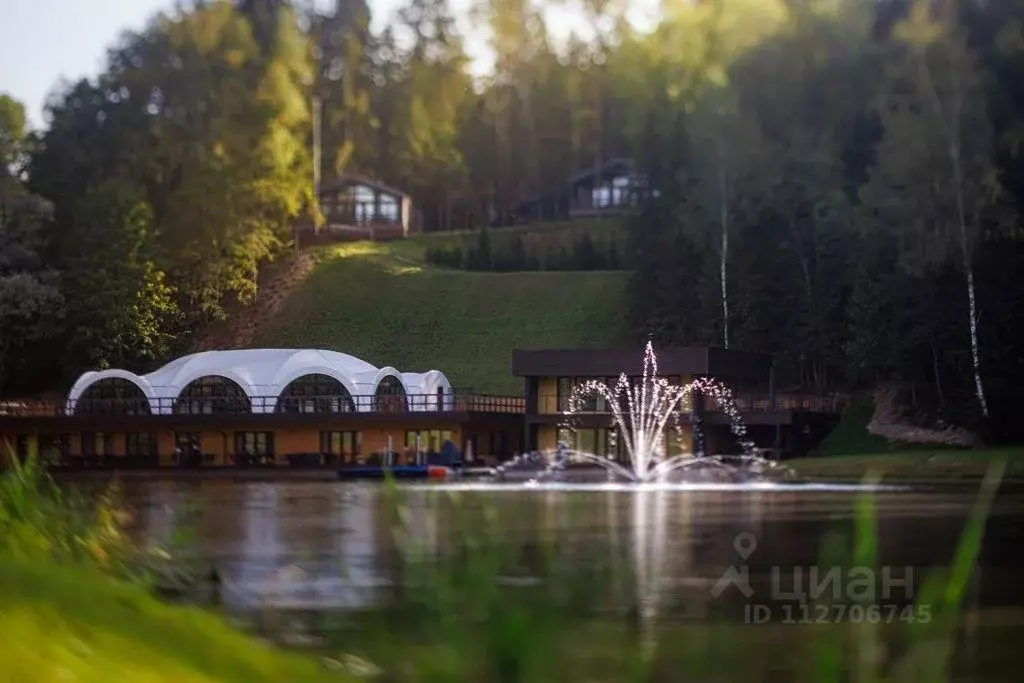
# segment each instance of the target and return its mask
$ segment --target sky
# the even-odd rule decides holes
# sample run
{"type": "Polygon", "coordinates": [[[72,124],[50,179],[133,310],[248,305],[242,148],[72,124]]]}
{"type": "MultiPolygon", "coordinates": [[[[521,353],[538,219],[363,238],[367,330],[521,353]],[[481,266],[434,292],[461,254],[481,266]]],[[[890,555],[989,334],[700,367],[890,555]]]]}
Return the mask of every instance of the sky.
{"type": "MultiPolygon", "coordinates": [[[[173,0],[1,0],[4,21],[0,26],[0,93],[6,93],[25,104],[30,126],[37,130],[44,126],[43,109],[47,96],[63,77],[72,81],[97,75],[104,68],[106,51],[124,30],[140,30],[157,11],[171,9],[174,5],[173,0]]],[[[488,57],[483,36],[472,33],[465,17],[471,0],[452,0],[452,6],[462,20],[467,50],[474,61],[474,71],[486,70],[488,57]]],[[[569,4],[547,11],[548,26],[556,39],[564,38],[581,20],[581,15],[569,4]]],[[[376,30],[387,23],[401,4],[401,0],[369,0],[376,30]]],[[[633,14],[638,23],[643,23],[654,0],[642,0],[638,5],[648,5],[633,14]]],[[[315,0],[318,6],[329,10],[334,4],[334,0],[315,0]]]]}

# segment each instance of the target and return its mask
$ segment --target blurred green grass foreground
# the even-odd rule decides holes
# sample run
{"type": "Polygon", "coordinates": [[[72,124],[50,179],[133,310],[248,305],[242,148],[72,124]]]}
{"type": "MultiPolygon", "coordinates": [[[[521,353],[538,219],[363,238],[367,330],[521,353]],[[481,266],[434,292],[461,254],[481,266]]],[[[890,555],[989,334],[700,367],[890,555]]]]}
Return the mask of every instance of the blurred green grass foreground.
{"type": "Polygon", "coordinates": [[[144,560],[135,553],[121,533],[115,494],[108,494],[96,503],[73,499],[59,491],[34,458],[0,475],[0,680],[23,682],[74,681],[84,683],[149,683],[158,681],[248,683],[267,681],[294,683],[351,680],[347,672],[335,670],[313,657],[288,653],[239,632],[219,617],[196,608],[164,604],[148,591],[144,560]]]}

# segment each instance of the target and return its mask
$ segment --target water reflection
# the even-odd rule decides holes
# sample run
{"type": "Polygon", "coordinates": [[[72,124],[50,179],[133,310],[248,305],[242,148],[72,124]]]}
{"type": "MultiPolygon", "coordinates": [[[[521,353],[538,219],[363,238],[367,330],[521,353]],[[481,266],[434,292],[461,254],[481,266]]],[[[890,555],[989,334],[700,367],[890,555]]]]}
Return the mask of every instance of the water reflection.
{"type": "MultiPolygon", "coordinates": [[[[741,562],[748,566],[754,585],[763,585],[773,568],[813,567],[819,560],[820,540],[827,529],[852,527],[853,493],[816,491],[647,490],[633,493],[612,489],[582,492],[561,490],[502,492],[463,490],[456,494],[427,487],[411,487],[403,491],[402,506],[410,543],[429,556],[454,551],[458,522],[487,531],[487,510],[501,522],[499,542],[528,555],[553,539],[561,561],[583,568],[594,562],[627,560],[633,582],[631,601],[641,627],[659,620],[703,618],[713,613],[735,617],[742,612],[743,596],[734,591],[715,598],[711,589],[729,567],[741,562]],[[733,543],[741,532],[756,537],[756,552],[743,561],[733,543]]],[[[126,499],[136,512],[132,533],[139,542],[167,545],[185,523],[194,537],[188,551],[199,563],[217,567],[224,580],[224,603],[227,610],[244,611],[259,607],[319,610],[354,609],[383,603],[392,593],[384,589],[396,579],[400,553],[380,486],[351,483],[268,483],[132,481],[126,487],[126,499]]],[[[948,564],[976,492],[969,490],[957,493],[878,492],[879,563],[898,567],[912,566],[921,572],[948,564]]],[[[1021,496],[1009,494],[998,500],[989,524],[982,560],[985,582],[976,582],[974,599],[991,604],[1021,604],[1024,600],[1015,577],[1018,557],[1005,551],[1006,541],[1016,541],[1016,528],[1022,517],[1021,496]]]]}

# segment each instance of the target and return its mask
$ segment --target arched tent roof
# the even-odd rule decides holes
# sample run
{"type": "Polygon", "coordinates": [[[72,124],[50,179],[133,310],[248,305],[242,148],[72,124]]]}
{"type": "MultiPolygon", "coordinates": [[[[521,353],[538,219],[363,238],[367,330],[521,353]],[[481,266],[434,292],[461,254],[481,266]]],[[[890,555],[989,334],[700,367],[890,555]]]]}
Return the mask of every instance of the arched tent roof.
{"type": "Polygon", "coordinates": [[[67,408],[68,412],[73,412],[76,401],[93,385],[102,380],[115,378],[127,380],[138,386],[149,402],[151,412],[156,413],[158,409],[158,402],[153,399],[157,397],[151,385],[144,376],[139,376],[129,371],[117,369],[110,369],[101,371],[90,371],[80,376],[71,389],[68,396],[67,408]]]}
{"type": "MultiPolygon", "coordinates": [[[[123,370],[89,371],[78,378],[69,394],[69,401],[76,399],[94,382],[109,377],[119,377],[136,383],[150,401],[153,412],[170,412],[173,401],[190,382],[205,376],[217,376],[232,380],[240,386],[249,398],[269,397],[265,405],[254,405],[254,411],[272,412],[278,395],[291,382],[305,375],[322,374],[338,380],[354,397],[361,395],[372,396],[385,376],[393,376],[401,382],[407,393],[420,393],[424,387],[436,389],[438,377],[443,378],[446,393],[450,393],[450,386],[442,372],[402,373],[392,367],[379,368],[354,356],[334,351],[311,349],[244,349],[224,351],[206,351],[181,357],[146,375],[139,375],[123,370]],[[427,381],[412,379],[428,377],[434,378],[427,381]]],[[[371,402],[364,402],[357,409],[372,410],[371,402]]]]}
{"type": "Polygon", "coordinates": [[[439,410],[437,395],[439,389],[443,389],[444,399],[444,409],[450,409],[453,403],[452,386],[445,374],[435,369],[424,373],[402,373],[402,379],[408,393],[424,396],[411,406],[411,410],[439,410]]]}

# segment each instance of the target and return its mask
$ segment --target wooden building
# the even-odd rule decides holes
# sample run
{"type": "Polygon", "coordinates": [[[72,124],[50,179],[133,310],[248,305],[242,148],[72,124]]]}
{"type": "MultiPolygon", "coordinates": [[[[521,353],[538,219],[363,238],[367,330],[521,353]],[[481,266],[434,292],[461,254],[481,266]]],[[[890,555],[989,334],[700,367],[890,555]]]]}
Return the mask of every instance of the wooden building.
{"type": "Polygon", "coordinates": [[[317,350],[254,349],[204,352],[182,357],[145,376],[118,369],[85,373],[72,388],[65,403],[27,402],[0,405],[0,434],[15,453],[23,455],[35,448],[65,465],[77,467],[232,466],[298,466],[375,464],[390,453],[393,462],[436,459],[452,447],[486,461],[506,458],[521,449],[522,399],[518,397],[480,396],[453,388],[443,373],[435,370],[422,373],[402,373],[390,367],[378,368],[346,354],[317,350]]]}
{"type": "MultiPolygon", "coordinates": [[[[611,410],[602,398],[594,397],[576,411],[568,429],[566,416],[575,387],[586,380],[601,380],[612,386],[623,372],[636,385],[644,374],[644,356],[636,349],[612,349],[517,350],[513,352],[512,373],[524,379],[524,442],[528,451],[555,448],[559,440],[571,448],[601,455],[620,457],[624,455],[622,442],[613,431],[611,410]]],[[[838,398],[832,397],[776,394],[774,362],[770,355],[705,347],[660,348],[657,353],[658,375],[678,387],[697,378],[714,378],[727,386],[733,394],[733,402],[751,438],[758,446],[792,452],[799,449],[807,415],[835,415],[838,411],[838,398]]],[[[699,425],[706,451],[712,454],[736,450],[729,414],[712,397],[695,394],[683,408],[679,416],[684,444],[670,440],[666,447],[669,454],[678,449],[693,450],[694,423],[699,425]]]]}
{"type": "Polygon", "coordinates": [[[416,231],[411,197],[405,192],[368,178],[350,175],[343,175],[322,183],[319,192],[320,209],[326,222],[321,230],[323,234],[342,238],[383,240],[403,238],[416,231]]]}
{"type": "MultiPolygon", "coordinates": [[[[601,378],[613,384],[622,372],[635,383],[644,375],[644,354],[635,349],[515,350],[512,357],[512,373],[524,379],[523,396],[489,396],[453,388],[442,371],[401,372],[391,367],[377,367],[347,354],[313,349],[261,349],[201,352],[180,358],[145,376],[118,369],[84,373],[63,401],[0,402],[0,442],[21,456],[35,449],[70,467],[287,467],[379,464],[386,455],[392,463],[434,461],[455,450],[474,463],[499,461],[527,450],[551,450],[561,441],[576,449],[616,457],[624,456],[622,441],[612,428],[612,409],[599,397],[591,398],[567,419],[574,388],[583,381],[601,378]]],[[[694,394],[678,413],[684,442],[670,441],[665,450],[690,449],[697,434],[709,453],[728,453],[736,448],[727,407],[737,410],[753,442],[788,454],[801,453],[834,422],[839,411],[839,397],[776,393],[773,359],[767,355],[714,348],[661,348],[657,354],[658,374],[677,386],[705,376],[727,384],[734,400],[726,407],[709,394],[694,394]]]]}

